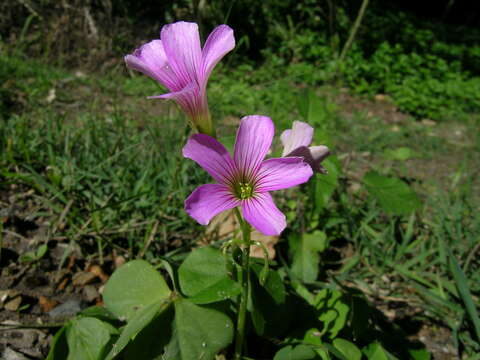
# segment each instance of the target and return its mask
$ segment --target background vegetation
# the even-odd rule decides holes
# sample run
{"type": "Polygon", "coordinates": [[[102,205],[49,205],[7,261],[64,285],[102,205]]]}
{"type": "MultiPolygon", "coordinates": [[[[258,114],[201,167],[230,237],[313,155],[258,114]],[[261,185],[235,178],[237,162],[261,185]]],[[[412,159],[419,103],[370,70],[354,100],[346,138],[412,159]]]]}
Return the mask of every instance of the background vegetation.
{"type": "MultiPolygon", "coordinates": [[[[145,41],[156,38],[163,23],[179,20],[196,20],[205,35],[218,23],[226,23],[234,28],[238,46],[214,72],[209,87],[210,104],[223,139],[231,143],[239,117],[249,114],[265,114],[274,118],[278,134],[295,120],[305,120],[316,128],[316,144],[328,144],[334,154],[327,162],[329,176],[319,177],[299,191],[287,192],[277,200],[288,216],[290,227],[277,243],[276,265],[299,294],[318,294],[326,288],[349,292],[361,290],[365,297],[379,344],[399,358],[427,359],[425,353],[403,352],[402,345],[390,342],[380,334],[392,331],[427,348],[435,358],[479,359],[480,321],[478,317],[480,264],[479,257],[480,218],[479,214],[480,10],[468,1],[440,1],[423,9],[418,2],[370,1],[351,48],[341,55],[360,7],[360,1],[269,0],[205,1],[79,1],[5,1],[0,4],[0,207],[2,214],[2,276],[5,280],[19,267],[51,271],[64,267],[72,254],[86,263],[97,263],[109,271],[119,253],[125,259],[144,258],[158,265],[163,258],[177,265],[191,248],[211,240],[183,211],[183,200],[196,185],[209,180],[193,163],[182,159],[179,148],[189,134],[184,120],[173,105],[144,98],[163,90],[144,76],[127,72],[121,58],[145,41]]],[[[364,312],[348,302],[350,322],[334,323],[339,332],[327,335],[332,342],[338,335],[365,347],[369,342],[356,332],[352,315],[364,312]]],[[[34,303],[17,312],[40,312],[34,303]]]]}

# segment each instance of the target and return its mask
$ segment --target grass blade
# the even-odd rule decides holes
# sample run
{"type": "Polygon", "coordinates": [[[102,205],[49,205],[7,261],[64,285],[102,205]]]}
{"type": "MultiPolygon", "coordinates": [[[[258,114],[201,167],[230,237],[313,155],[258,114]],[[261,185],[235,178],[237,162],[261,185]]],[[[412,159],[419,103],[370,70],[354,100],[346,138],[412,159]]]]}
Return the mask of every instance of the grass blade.
{"type": "Polygon", "coordinates": [[[475,305],[472,298],[467,281],[467,279],[464,273],[460,267],[456,259],[453,255],[449,248],[448,251],[450,267],[452,273],[460,296],[465,306],[470,319],[473,324],[477,341],[480,341],[480,319],[475,305]]]}

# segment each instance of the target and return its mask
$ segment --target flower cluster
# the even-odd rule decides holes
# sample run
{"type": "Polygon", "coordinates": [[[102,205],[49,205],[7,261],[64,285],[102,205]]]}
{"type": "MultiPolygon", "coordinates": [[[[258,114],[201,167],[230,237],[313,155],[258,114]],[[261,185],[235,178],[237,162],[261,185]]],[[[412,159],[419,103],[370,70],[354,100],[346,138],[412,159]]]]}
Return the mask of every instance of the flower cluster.
{"type": "Polygon", "coordinates": [[[183,155],[195,161],[203,168],[216,180],[218,184],[209,184],[200,186],[186,199],[185,206],[187,213],[203,225],[207,225],[214,216],[221,212],[238,206],[241,207],[243,218],[259,231],[266,235],[278,235],[286,226],[285,216],[275,205],[269,192],[284,189],[304,183],[313,175],[311,167],[300,157],[287,157],[264,160],[270,148],[274,134],[274,126],[272,120],[265,116],[254,115],[243,118],[238,130],[232,158],[223,145],[208,135],[198,134],[191,136],[183,150],[183,155]]]}
{"type": "Polygon", "coordinates": [[[242,119],[237,134],[232,157],[221,143],[215,139],[215,133],[208,108],[206,89],[208,79],[214,67],[223,56],[234,48],[235,42],[232,29],[225,25],[221,25],[212,30],[202,50],[197,25],[193,23],[179,22],[162,27],[160,39],[149,42],[125,57],[125,61],[130,68],[140,71],[158,81],[171,92],[150,98],[174,99],[188,116],[194,129],[200,132],[190,137],[183,149],[184,157],[192,159],[210,174],[216,183],[199,186],[185,201],[185,211],[201,224],[207,225],[214,216],[225,210],[239,207],[243,217],[250,225],[265,235],[279,235],[286,226],[285,216],[275,205],[269,192],[289,188],[307,182],[314,172],[326,173],[320,162],[330,154],[327,146],[310,146],[313,135],[313,128],[304,122],[294,121],[292,129],[282,132],[281,139],[284,149],[281,158],[264,159],[270,149],[274,135],[274,124],[269,117],[258,115],[247,116],[242,119]]]}

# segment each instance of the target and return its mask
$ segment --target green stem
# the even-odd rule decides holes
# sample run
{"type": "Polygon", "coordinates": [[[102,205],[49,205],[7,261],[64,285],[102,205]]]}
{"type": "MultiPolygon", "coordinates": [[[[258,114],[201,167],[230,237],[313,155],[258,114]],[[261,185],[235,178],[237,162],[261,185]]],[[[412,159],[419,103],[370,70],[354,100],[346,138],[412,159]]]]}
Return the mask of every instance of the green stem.
{"type": "Polygon", "coordinates": [[[239,219],[242,231],[242,241],[243,245],[241,271],[239,275],[239,281],[241,285],[241,291],[235,338],[236,338],[234,360],[241,360],[245,333],[245,329],[247,306],[249,296],[250,280],[249,272],[250,258],[250,226],[241,217],[237,211],[237,215],[239,219]]]}
{"type": "Polygon", "coordinates": [[[356,19],[351,30],[348,38],[343,48],[339,57],[339,63],[343,62],[344,59],[352,44],[363,18],[367,7],[369,2],[369,0],[363,0],[359,11],[356,19]]]}

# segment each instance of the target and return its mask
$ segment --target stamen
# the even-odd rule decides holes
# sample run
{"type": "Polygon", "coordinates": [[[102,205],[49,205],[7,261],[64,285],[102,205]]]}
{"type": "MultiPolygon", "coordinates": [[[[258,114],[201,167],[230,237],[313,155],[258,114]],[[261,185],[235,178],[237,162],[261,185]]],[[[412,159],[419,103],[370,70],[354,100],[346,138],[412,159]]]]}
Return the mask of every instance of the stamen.
{"type": "Polygon", "coordinates": [[[236,196],[242,200],[247,199],[253,196],[253,187],[250,183],[244,182],[240,182],[234,185],[234,191],[236,196]]]}

